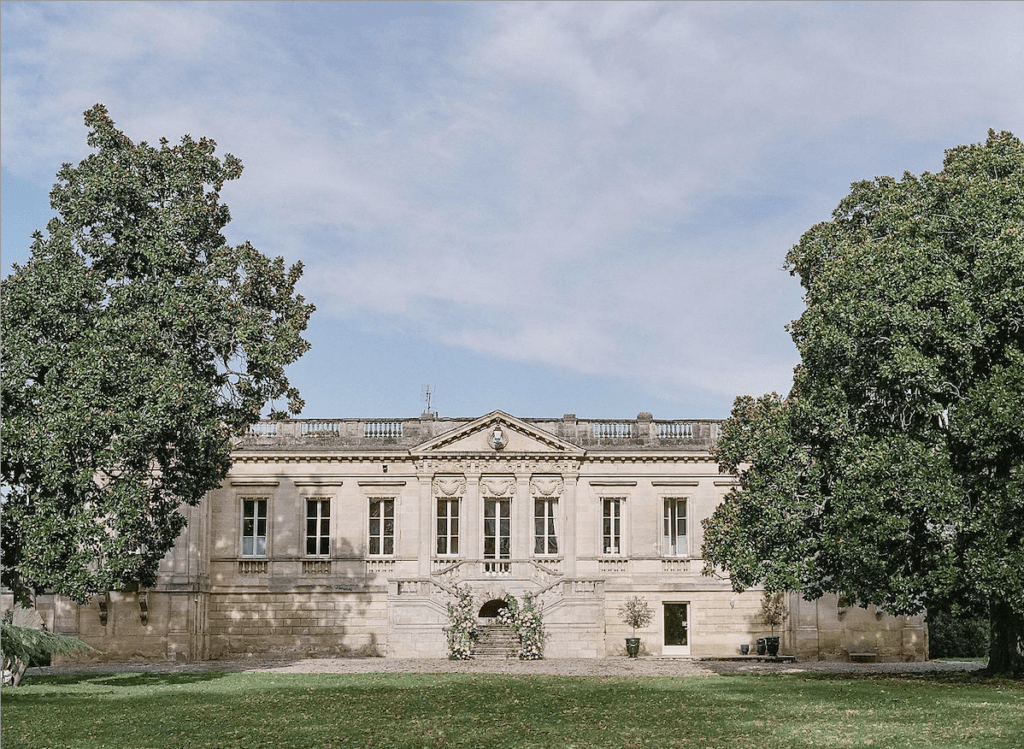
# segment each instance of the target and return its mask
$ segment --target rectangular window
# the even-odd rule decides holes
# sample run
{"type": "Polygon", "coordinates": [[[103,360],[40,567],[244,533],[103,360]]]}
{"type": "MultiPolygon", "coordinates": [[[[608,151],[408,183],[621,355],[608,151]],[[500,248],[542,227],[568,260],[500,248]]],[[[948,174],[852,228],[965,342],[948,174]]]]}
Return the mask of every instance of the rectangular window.
{"type": "Polygon", "coordinates": [[[485,499],[484,528],[484,559],[511,559],[511,542],[510,536],[511,518],[511,501],[507,499],[485,499]]]}
{"type": "Polygon", "coordinates": [[[663,553],[667,556],[688,556],[687,530],[687,500],[683,498],[664,498],[663,548],[663,553]]]}
{"type": "Polygon", "coordinates": [[[317,498],[306,500],[306,555],[311,556],[330,556],[330,499],[317,498]]]}
{"type": "Polygon", "coordinates": [[[605,498],[603,502],[602,543],[603,553],[607,555],[618,555],[622,553],[621,544],[621,520],[622,498],[605,498]]]}
{"type": "Polygon", "coordinates": [[[437,503],[437,555],[457,555],[459,551],[459,499],[438,498],[437,503]]]}
{"type": "Polygon", "coordinates": [[[557,499],[544,499],[535,499],[535,542],[534,553],[538,555],[558,555],[557,528],[557,499]]]}
{"type": "Polygon", "coordinates": [[[266,546],[267,536],[267,499],[243,499],[242,528],[242,556],[266,556],[267,550],[266,546]]]}
{"type": "Polygon", "coordinates": [[[394,511],[395,499],[371,499],[369,510],[369,552],[370,556],[393,555],[394,551],[394,532],[395,528],[394,511]]]}

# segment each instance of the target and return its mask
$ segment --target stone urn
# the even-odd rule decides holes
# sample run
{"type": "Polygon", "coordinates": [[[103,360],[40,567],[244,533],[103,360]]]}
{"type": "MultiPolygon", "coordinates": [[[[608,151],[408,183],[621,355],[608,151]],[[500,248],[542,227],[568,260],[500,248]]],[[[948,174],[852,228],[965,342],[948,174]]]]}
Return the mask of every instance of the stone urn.
{"type": "Polygon", "coordinates": [[[631,659],[637,659],[640,647],[641,638],[633,637],[625,638],[627,654],[631,659]]]}

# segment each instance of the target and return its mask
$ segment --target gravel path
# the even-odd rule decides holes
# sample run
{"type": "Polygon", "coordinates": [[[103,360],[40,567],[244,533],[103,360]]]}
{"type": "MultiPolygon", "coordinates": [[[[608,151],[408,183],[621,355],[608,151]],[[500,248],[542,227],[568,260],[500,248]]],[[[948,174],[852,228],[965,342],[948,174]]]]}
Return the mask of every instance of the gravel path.
{"type": "Polygon", "coordinates": [[[46,675],[122,673],[194,673],[217,672],[318,673],[471,673],[538,674],[573,676],[710,676],[718,674],[823,672],[849,674],[917,674],[937,672],[964,672],[978,670],[986,665],[982,662],[944,662],[884,663],[872,664],[836,662],[761,663],[754,661],[722,660],[703,660],[684,658],[641,658],[633,661],[624,656],[598,659],[555,659],[527,662],[510,659],[485,659],[469,661],[452,661],[444,659],[323,658],[277,660],[257,659],[208,661],[193,663],[150,662],[85,664],[32,668],[27,670],[26,677],[46,675]]]}

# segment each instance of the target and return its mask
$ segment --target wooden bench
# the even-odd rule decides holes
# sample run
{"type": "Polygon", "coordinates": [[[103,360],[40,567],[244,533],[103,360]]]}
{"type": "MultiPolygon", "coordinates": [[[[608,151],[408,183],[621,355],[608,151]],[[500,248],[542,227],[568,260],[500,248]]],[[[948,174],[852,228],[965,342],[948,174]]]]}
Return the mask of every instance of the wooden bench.
{"type": "Polygon", "coordinates": [[[860,661],[867,662],[875,662],[877,658],[876,648],[874,646],[860,645],[849,645],[846,647],[850,662],[860,661]]]}

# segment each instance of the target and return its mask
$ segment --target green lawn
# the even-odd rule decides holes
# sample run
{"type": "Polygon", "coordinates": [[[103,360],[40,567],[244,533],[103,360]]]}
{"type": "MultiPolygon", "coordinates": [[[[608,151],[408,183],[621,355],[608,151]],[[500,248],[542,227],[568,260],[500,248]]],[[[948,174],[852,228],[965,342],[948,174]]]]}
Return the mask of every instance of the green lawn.
{"type": "Polygon", "coordinates": [[[328,674],[209,673],[203,674],[111,674],[32,678],[20,688],[2,690],[2,740],[4,749],[197,747],[335,749],[358,747],[571,747],[748,748],[760,749],[851,746],[1020,748],[1024,739],[1024,684],[985,679],[962,674],[913,678],[843,678],[833,675],[777,675],[670,678],[584,678],[455,674],[328,674]]]}

